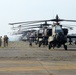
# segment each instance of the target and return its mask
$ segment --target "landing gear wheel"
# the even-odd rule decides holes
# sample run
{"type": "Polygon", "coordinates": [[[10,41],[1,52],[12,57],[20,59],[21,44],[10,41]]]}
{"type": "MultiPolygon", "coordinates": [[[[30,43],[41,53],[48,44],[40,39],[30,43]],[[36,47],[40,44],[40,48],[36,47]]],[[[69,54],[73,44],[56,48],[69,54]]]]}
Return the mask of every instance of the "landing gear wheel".
{"type": "Polygon", "coordinates": [[[36,40],[35,42],[36,46],[38,43],[36,40]]]}
{"type": "Polygon", "coordinates": [[[64,45],[64,49],[67,50],[67,45],[64,45]]]}
{"type": "Polygon", "coordinates": [[[39,42],[39,47],[41,47],[41,43],[42,44],[40,40],[39,42]]]}
{"type": "Polygon", "coordinates": [[[51,46],[49,42],[48,47],[48,49],[51,49],[51,46]]]}
{"type": "Polygon", "coordinates": [[[32,43],[30,43],[29,46],[32,46],[32,43]]]}

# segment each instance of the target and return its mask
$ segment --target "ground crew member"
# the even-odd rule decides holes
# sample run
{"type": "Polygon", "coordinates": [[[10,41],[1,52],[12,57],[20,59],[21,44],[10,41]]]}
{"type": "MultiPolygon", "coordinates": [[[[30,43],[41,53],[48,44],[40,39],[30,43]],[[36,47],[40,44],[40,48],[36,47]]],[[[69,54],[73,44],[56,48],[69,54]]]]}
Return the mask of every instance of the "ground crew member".
{"type": "Polygon", "coordinates": [[[4,47],[8,46],[8,39],[7,35],[4,35],[4,47]]]}
{"type": "Polygon", "coordinates": [[[4,48],[6,46],[5,43],[6,43],[5,34],[3,39],[4,43],[4,48]]]}
{"type": "Polygon", "coordinates": [[[32,46],[32,38],[29,38],[29,45],[32,46]]]}
{"type": "Polygon", "coordinates": [[[2,44],[2,36],[0,36],[0,48],[2,44]]]}
{"type": "Polygon", "coordinates": [[[32,32],[30,32],[29,37],[29,45],[32,46],[32,32]]]}

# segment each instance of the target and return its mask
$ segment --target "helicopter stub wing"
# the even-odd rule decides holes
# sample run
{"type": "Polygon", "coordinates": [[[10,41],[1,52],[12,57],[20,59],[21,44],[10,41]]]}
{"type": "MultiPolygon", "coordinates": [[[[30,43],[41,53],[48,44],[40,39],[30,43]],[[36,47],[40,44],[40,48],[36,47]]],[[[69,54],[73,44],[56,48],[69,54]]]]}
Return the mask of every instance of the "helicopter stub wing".
{"type": "Polygon", "coordinates": [[[73,41],[76,45],[76,35],[67,35],[67,38],[70,40],[68,41],[70,44],[70,46],[73,41]]]}
{"type": "Polygon", "coordinates": [[[76,35],[67,35],[67,38],[76,38],[76,35]]]}

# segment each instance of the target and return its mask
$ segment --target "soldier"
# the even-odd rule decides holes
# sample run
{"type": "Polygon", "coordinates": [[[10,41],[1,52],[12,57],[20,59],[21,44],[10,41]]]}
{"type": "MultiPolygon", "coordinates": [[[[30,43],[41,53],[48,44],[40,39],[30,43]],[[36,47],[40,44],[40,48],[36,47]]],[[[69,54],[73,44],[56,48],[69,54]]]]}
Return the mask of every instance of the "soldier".
{"type": "Polygon", "coordinates": [[[32,46],[32,32],[30,32],[29,37],[29,45],[32,46]]]}
{"type": "Polygon", "coordinates": [[[0,36],[0,48],[2,44],[2,36],[0,36]]]}
{"type": "Polygon", "coordinates": [[[29,38],[29,42],[30,44],[28,45],[32,46],[32,44],[35,40],[35,34],[32,32],[30,32],[29,38]]]}
{"type": "Polygon", "coordinates": [[[9,39],[7,35],[6,36],[6,44],[8,47],[8,39],[9,39]]]}
{"type": "Polygon", "coordinates": [[[48,45],[48,39],[47,32],[47,28],[46,26],[43,30],[43,45],[48,45]]]}
{"type": "Polygon", "coordinates": [[[3,39],[4,43],[4,48],[6,46],[5,43],[6,43],[5,34],[3,39]]]}
{"type": "Polygon", "coordinates": [[[4,35],[4,47],[8,46],[8,39],[7,35],[4,35]]]}

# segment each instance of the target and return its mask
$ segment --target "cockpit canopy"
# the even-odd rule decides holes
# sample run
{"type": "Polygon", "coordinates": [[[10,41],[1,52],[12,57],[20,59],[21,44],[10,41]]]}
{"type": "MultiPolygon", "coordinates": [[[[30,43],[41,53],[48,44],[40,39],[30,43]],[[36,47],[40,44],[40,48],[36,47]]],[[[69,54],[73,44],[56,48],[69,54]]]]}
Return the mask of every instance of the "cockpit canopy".
{"type": "Polygon", "coordinates": [[[60,25],[56,25],[55,28],[55,32],[60,33],[58,32],[63,32],[62,27],[60,25]]]}
{"type": "Polygon", "coordinates": [[[62,28],[62,26],[58,25],[56,25],[55,28],[55,32],[59,33],[60,33],[60,32],[65,34],[63,35],[67,35],[68,33],[68,29],[66,28],[62,28]]]}

